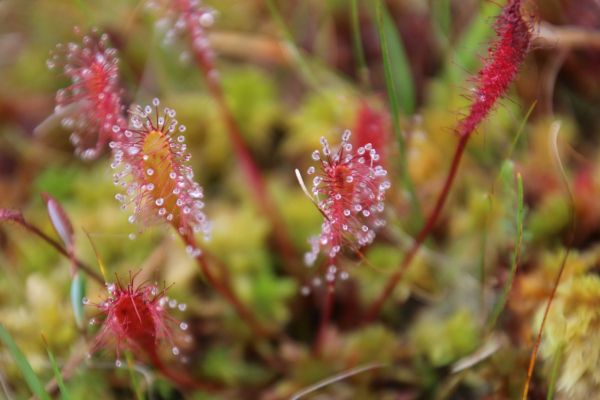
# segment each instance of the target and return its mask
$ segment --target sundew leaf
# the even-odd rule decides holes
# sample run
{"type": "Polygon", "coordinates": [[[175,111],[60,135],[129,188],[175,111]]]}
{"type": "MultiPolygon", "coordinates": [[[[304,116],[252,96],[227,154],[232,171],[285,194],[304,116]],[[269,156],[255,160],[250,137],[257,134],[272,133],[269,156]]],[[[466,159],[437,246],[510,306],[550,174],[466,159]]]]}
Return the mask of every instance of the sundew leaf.
{"type": "Polygon", "coordinates": [[[53,354],[46,343],[45,345],[49,360],[52,367],[55,378],[60,391],[62,400],[70,400],[71,398],[70,394],[64,383],[64,381],[59,367],[53,354]]]}
{"type": "Polygon", "coordinates": [[[24,378],[32,393],[42,400],[50,400],[49,396],[46,392],[43,385],[33,370],[26,358],[17,345],[8,331],[0,323],[0,340],[7,348],[24,378]]]}
{"type": "Polygon", "coordinates": [[[82,329],[84,326],[84,317],[85,313],[84,308],[84,300],[86,289],[86,283],[85,278],[80,271],[75,273],[71,282],[70,294],[71,302],[73,310],[75,320],[78,328],[82,329]]]}

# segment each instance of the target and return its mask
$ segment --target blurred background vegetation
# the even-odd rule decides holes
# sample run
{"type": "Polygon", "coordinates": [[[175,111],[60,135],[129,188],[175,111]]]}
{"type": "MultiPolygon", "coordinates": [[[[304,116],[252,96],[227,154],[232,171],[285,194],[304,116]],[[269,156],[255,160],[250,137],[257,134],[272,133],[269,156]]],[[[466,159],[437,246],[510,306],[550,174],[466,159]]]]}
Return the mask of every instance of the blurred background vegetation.
{"type": "MultiPolygon", "coordinates": [[[[387,34],[399,107],[390,113],[373,2],[360,0],[225,0],[204,2],[219,12],[209,37],[215,50],[226,99],[262,171],[299,255],[308,250],[307,238],[319,232],[322,217],[296,184],[293,169],[306,169],[322,135],[337,144],[344,129],[360,129],[359,115],[367,109],[385,120],[380,132],[393,185],[387,200],[387,226],[364,252],[366,262],[350,253],[341,261],[351,277],[336,288],[335,309],[324,352],[316,357],[311,352],[324,293],[316,288],[306,297],[299,290],[316,275],[308,268],[299,280],[286,274],[270,240],[271,226],[251,200],[227,138],[224,124],[197,68],[186,59],[184,45],[164,46],[153,15],[139,0],[0,0],[0,207],[21,210],[29,221],[54,234],[39,193],[48,192],[60,201],[76,227],[76,256],[95,266],[95,257],[82,229],[89,232],[111,274],[141,270],[143,278],[173,284],[168,294],[189,306],[175,317],[189,322],[192,341],[181,345],[184,357],[169,362],[197,378],[222,383],[224,390],[210,394],[178,389],[140,362],[141,376],[115,367],[111,348],[79,363],[66,383],[72,398],[282,399],[337,373],[364,366],[374,367],[305,396],[318,399],[517,399],[524,384],[529,356],[545,304],[568,246],[572,247],[544,336],[529,398],[544,398],[556,390],[558,398],[593,398],[600,388],[599,285],[600,189],[599,143],[600,69],[600,5],[594,0],[539,0],[526,3],[537,38],[511,92],[473,138],[440,222],[376,322],[363,326],[358,316],[376,298],[421,225],[421,211],[429,211],[445,178],[455,141],[452,129],[468,105],[470,82],[493,35],[493,19],[501,8],[492,2],[475,0],[388,0],[382,28],[387,34]],[[133,242],[126,238],[133,229],[116,201],[108,154],[90,163],[75,158],[66,131],[58,127],[36,136],[33,130],[53,112],[55,91],[68,83],[45,65],[49,52],[58,43],[74,40],[73,26],[107,32],[120,57],[121,76],[127,102],[146,102],[154,96],[178,111],[178,120],[185,124],[195,177],[205,189],[206,213],[214,223],[213,239],[205,246],[227,265],[237,294],[262,320],[277,326],[282,334],[272,341],[254,337],[230,307],[207,285],[181,244],[165,227],[150,227],[133,242]],[[561,42],[566,26],[585,32],[580,42],[561,42]],[[398,114],[406,152],[401,152],[390,122],[398,114]],[[404,168],[413,181],[414,199],[401,182],[404,168]],[[565,168],[567,186],[557,168],[557,153],[565,168]],[[561,128],[556,142],[550,131],[558,120],[561,128]],[[520,197],[517,176],[522,177],[523,193],[520,197]],[[507,289],[507,304],[499,300],[507,289]]],[[[96,328],[78,332],[70,305],[70,261],[17,225],[4,223],[0,231],[0,323],[10,333],[43,383],[54,377],[46,345],[60,367],[83,353],[96,328]]],[[[31,393],[7,345],[0,345],[0,383],[8,398],[28,398],[31,393]]],[[[97,302],[105,289],[89,281],[86,296],[97,302]]]]}

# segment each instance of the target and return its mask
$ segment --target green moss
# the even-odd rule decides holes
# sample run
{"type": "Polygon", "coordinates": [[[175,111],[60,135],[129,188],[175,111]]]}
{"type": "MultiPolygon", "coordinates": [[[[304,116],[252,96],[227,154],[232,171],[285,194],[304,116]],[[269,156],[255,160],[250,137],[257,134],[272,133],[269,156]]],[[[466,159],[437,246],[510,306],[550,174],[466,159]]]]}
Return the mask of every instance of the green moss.
{"type": "Polygon", "coordinates": [[[567,227],[569,222],[569,205],[567,200],[564,196],[558,195],[553,195],[545,197],[541,204],[532,212],[530,217],[526,224],[533,240],[539,242],[550,237],[557,235],[567,227]]]}
{"type": "Polygon", "coordinates": [[[255,384],[263,382],[270,377],[270,373],[258,365],[244,362],[241,356],[239,348],[228,346],[217,346],[212,347],[207,353],[202,363],[202,374],[208,378],[220,381],[230,385],[237,384],[255,384]]]}
{"type": "Polygon", "coordinates": [[[409,335],[411,342],[418,354],[423,354],[433,366],[438,367],[445,366],[470,353],[477,347],[480,337],[476,322],[473,315],[469,312],[465,310],[458,310],[449,318],[445,320],[439,318],[439,316],[432,313],[426,313],[421,316],[411,328],[409,335]]]}
{"type": "Polygon", "coordinates": [[[305,157],[306,162],[310,161],[308,155],[314,150],[321,147],[319,140],[321,136],[325,136],[333,144],[340,142],[342,132],[352,127],[357,106],[357,99],[350,93],[346,93],[339,88],[329,90],[325,89],[317,94],[310,94],[305,97],[303,102],[290,117],[290,134],[286,141],[284,151],[289,155],[305,157]]]}

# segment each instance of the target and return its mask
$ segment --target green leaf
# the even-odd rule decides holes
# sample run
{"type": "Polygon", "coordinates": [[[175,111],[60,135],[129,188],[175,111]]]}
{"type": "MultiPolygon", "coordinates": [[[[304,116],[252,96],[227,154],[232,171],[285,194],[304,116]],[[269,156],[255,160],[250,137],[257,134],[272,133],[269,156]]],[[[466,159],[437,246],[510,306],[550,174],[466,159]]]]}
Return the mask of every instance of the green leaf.
{"type": "Polygon", "coordinates": [[[451,4],[451,0],[434,0],[431,9],[432,16],[435,23],[434,29],[438,37],[438,41],[446,48],[450,42],[451,28],[452,23],[451,4]]]}
{"type": "Polygon", "coordinates": [[[319,84],[303,54],[295,42],[293,37],[276,5],[274,0],[267,0],[267,6],[271,15],[283,36],[283,42],[286,49],[292,57],[294,62],[306,84],[315,90],[319,91],[321,87],[319,84]]]}
{"type": "Polygon", "coordinates": [[[410,105],[415,106],[412,97],[412,80],[402,45],[399,41],[399,37],[395,27],[382,1],[378,0],[375,5],[376,19],[382,54],[386,87],[394,131],[399,145],[399,161],[403,188],[410,194],[411,214],[410,227],[422,225],[422,215],[420,205],[411,178],[408,173],[406,154],[406,147],[400,124],[400,102],[405,101],[405,111],[411,110],[410,105]],[[398,94],[398,82],[411,86],[401,86],[402,94],[398,94]],[[400,68],[400,71],[396,74],[395,68],[400,68]]]}
{"type": "Polygon", "coordinates": [[[84,316],[85,314],[83,300],[85,295],[86,289],[86,284],[85,277],[78,271],[74,276],[71,282],[70,297],[76,323],[79,328],[82,329],[84,325],[84,316]]]}
{"type": "Polygon", "coordinates": [[[359,77],[363,86],[368,87],[369,85],[369,71],[366,63],[364,51],[362,43],[362,37],[360,27],[360,20],[358,0],[350,0],[350,14],[352,30],[354,56],[357,66],[359,77]]]}
{"type": "Polygon", "coordinates": [[[401,37],[390,15],[385,6],[382,6],[383,18],[383,27],[385,42],[381,42],[382,48],[385,44],[389,67],[392,72],[391,76],[392,84],[394,87],[394,92],[397,97],[397,102],[404,114],[412,114],[415,110],[415,98],[412,73],[411,72],[410,66],[401,37]]]}
{"type": "Polygon", "coordinates": [[[0,323],[0,341],[6,346],[20,371],[24,377],[32,393],[42,400],[50,400],[49,396],[46,392],[43,385],[33,370],[31,366],[17,345],[8,331],[0,323]]]}
{"type": "Polygon", "coordinates": [[[58,386],[61,393],[61,399],[66,400],[70,400],[71,398],[70,394],[66,387],[61,373],[54,356],[46,343],[46,349],[53,371],[58,386]]]}

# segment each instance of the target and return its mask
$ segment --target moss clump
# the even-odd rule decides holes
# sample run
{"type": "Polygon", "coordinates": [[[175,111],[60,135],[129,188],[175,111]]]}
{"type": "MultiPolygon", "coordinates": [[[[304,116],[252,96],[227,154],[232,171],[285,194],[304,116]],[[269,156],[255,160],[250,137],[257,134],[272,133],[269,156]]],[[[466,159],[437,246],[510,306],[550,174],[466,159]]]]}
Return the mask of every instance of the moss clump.
{"type": "Polygon", "coordinates": [[[600,372],[598,368],[600,360],[600,277],[593,275],[586,275],[571,279],[560,286],[548,316],[542,342],[542,355],[550,364],[555,356],[561,356],[562,360],[559,375],[557,389],[561,398],[576,399],[594,398],[600,391],[600,372]]]}

